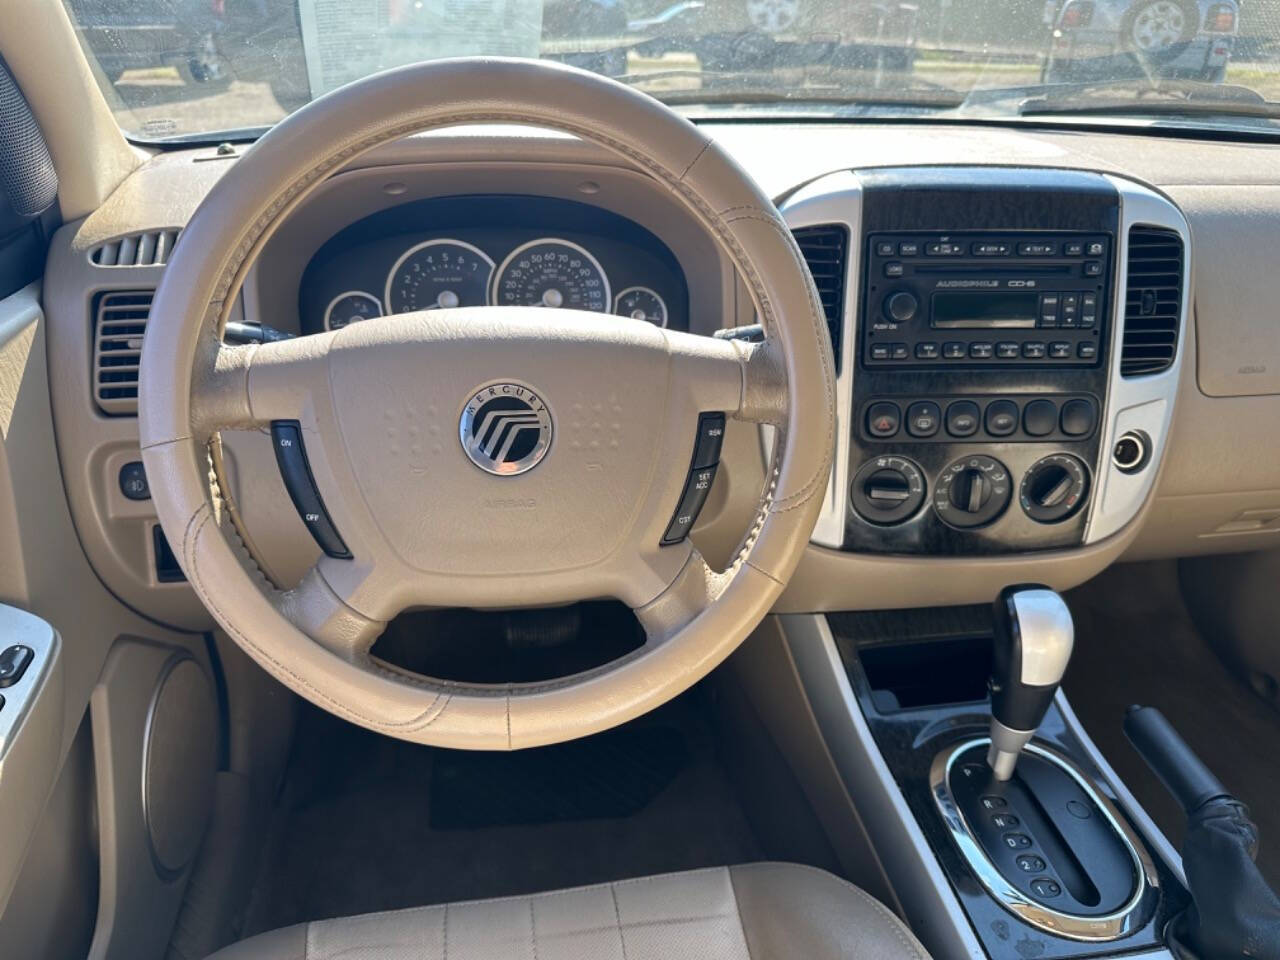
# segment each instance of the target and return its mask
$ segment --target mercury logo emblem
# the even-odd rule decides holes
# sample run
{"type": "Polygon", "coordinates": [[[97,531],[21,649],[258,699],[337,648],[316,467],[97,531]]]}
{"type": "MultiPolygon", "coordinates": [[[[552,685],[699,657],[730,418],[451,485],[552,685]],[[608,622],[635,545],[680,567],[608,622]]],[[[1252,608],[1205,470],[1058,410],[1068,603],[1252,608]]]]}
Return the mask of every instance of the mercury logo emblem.
{"type": "Polygon", "coordinates": [[[480,388],[468,399],[460,420],[460,441],[469,459],[483,470],[496,475],[511,476],[526,472],[538,464],[550,447],[553,430],[550,413],[542,399],[530,386],[516,382],[494,382],[480,388]]]}

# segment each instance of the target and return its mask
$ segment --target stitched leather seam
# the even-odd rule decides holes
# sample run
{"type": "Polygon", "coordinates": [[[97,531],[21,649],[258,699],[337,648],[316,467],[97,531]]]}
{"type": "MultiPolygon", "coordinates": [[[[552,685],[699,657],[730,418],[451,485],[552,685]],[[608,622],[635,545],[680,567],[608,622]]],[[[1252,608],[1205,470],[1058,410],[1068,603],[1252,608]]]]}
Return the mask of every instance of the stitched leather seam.
{"type": "Polygon", "coordinates": [[[627,960],[627,954],[625,936],[620,916],[620,909],[617,896],[616,885],[610,884],[609,886],[614,908],[616,929],[617,929],[622,958],[622,960],[627,960]]]}

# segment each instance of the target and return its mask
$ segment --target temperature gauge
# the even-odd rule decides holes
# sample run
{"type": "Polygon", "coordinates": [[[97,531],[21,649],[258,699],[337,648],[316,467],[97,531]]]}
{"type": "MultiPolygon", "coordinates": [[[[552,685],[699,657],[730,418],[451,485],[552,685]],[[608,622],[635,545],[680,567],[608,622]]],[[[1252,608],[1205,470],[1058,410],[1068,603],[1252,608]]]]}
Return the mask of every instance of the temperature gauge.
{"type": "Polygon", "coordinates": [[[329,304],[325,311],[324,322],[325,330],[337,330],[345,327],[351,323],[381,316],[382,310],[380,301],[371,294],[361,291],[348,291],[337,296],[329,304]]]}
{"type": "Polygon", "coordinates": [[[668,320],[667,306],[661,296],[651,289],[643,286],[633,286],[622,290],[615,299],[613,312],[618,315],[646,321],[660,327],[666,327],[668,320]]]}

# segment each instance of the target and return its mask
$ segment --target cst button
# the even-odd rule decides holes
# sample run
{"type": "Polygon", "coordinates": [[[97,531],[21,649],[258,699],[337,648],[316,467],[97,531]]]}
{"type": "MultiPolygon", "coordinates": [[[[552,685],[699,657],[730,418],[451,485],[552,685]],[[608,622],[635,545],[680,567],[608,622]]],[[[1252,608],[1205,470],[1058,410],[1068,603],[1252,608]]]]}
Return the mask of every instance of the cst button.
{"type": "Polygon", "coordinates": [[[141,501],[150,499],[149,487],[143,463],[139,461],[133,461],[123,465],[120,470],[118,481],[121,492],[128,500],[141,501]]]}
{"type": "Polygon", "coordinates": [[[691,471],[688,478],[677,509],[662,539],[662,544],[673,544],[684,540],[705,503],[716,473],[716,467],[712,467],[691,471]]]}
{"type": "Polygon", "coordinates": [[[871,405],[868,411],[867,418],[868,432],[873,436],[879,438],[890,438],[898,432],[901,420],[901,412],[896,404],[888,402],[880,402],[871,405]]]}
{"type": "Polygon", "coordinates": [[[921,401],[909,405],[907,412],[907,430],[914,437],[930,437],[938,432],[940,421],[940,410],[937,404],[931,401],[921,401]]]}

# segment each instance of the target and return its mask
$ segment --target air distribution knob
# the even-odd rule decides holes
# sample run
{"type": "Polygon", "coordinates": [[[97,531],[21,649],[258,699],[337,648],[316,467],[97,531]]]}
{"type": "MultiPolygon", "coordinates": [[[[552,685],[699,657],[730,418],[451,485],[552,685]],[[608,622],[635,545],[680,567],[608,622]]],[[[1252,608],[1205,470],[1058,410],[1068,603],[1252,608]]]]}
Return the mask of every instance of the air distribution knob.
{"type": "Polygon", "coordinates": [[[973,455],[955,461],[943,470],[939,476],[934,495],[934,507],[941,519],[951,526],[963,529],[978,527],[994,521],[1003,513],[1011,498],[1012,486],[1007,469],[998,461],[985,455],[973,455]]]}
{"type": "Polygon", "coordinates": [[[918,302],[915,296],[908,292],[900,291],[893,294],[886,299],[884,306],[885,315],[889,320],[899,323],[907,322],[914,318],[918,309],[918,302]]]}

